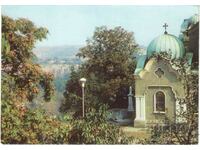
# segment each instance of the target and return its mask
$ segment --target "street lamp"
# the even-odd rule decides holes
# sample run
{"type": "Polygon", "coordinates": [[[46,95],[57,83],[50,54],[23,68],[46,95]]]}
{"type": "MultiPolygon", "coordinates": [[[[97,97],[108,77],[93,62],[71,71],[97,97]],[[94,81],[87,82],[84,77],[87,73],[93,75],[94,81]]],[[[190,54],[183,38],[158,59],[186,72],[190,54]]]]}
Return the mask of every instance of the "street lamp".
{"type": "Polygon", "coordinates": [[[82,88],[82,115],[84,119],[84,89],[86,81],[86,79],[85,78],[81,78],[80,80],[82,88]]]}

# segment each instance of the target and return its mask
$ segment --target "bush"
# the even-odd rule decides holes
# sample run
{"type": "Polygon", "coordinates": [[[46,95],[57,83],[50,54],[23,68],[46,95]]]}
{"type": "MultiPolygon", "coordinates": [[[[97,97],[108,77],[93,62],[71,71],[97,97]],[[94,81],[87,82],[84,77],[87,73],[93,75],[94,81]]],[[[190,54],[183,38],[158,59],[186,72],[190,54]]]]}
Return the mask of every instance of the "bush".
{"type": "Polygon", "coordinates": [[[131,142],[131,139],[129,139],[123,135],[123,134],[120,130],[120,128],[113,125],[107,122],[108,113],[107,110],[106,112],[107,108],[104,104],[103,106],[100,106],[100,108],[98,110],[92,109],[87,113],[85,118],[83,119],[72,121],[72,129],[69,133],[69,143],[72,144],[127,144],[131,142]]]}
{"type": "Polygon", "coordinates": [[[51,117],[46,115],[44,111],[37,109],[33,109],[31,110],[26,107],[25,102],[26,100],[19,99],[16,93],[17,93],[17,88],[14,86],[15,84],[11,77],[7,76],[3,76],[2,81],[2,104],[1,127],[1,142],[4,144],[59,144],[68,143],[68,133],[71,127],[67,124],[59,121],[54,118],[51,117]]]}

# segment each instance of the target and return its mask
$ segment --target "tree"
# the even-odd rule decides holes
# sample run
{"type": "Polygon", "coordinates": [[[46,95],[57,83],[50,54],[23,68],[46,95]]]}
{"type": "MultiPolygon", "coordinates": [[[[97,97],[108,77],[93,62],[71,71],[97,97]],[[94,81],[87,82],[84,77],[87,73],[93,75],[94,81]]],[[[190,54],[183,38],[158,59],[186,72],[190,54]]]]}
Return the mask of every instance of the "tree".
{"type": "Polygon", "coordinates": [[[46,28],[39,27],[41,28],[36,27],[32,22],[26,19],[22,18],[15,20],[7,16],[2,16],[2,73],[6,74],[12,77],[15,81],[16,85],[18,88],[18,96],[22,97],[22,99],[26,99],[32,101],[35,96],[39,93],[41,86],[44,90],[44,98],[47,102],[50,100],[54,90],[52,82],[53,78],[52,74],[46,73],[42,70],[40,66],[33,61],[35,57],[32,51],[36,42],[45,39],[48,32],[46,28]]]}
{"type": "Polygon", "coordinates": [[[108,29],[106,26],[96,28],[96,29],[91,39],[88,39],[85,47],[81,48],[79,53],[76,55],[85,60],[85,62],[81,66],[77,72],[76,78],[71,76],[73,79],[69,80],[66,86],[65,101],[70,101],[70,93],[72,93],[79,97],[81,96],[80,85],[78,82],[81,76],[87,78],[86,89],[86,96],[89,96],[91,98],[86,98],[86,101],[90,103],[89,106],[91,106],[91,103],[97,104],[99,103],[108,104],[112,107],[127,107],[126,101],[127,103],[128,86],[134,86],[133,72],[135,68],[136,62],[134,58],[134,54],[138,49],[137,45],[135,42],[132,32],[129,32],[120,27],[116,27],[113,29],[108,29]],[[77,83],[72,85],[70,84],[72,81],[77,83]]]}
{"type": "Polygon", "coordinates": [[[193,67],[188,64],[188,60],[185,58],[176,60],[176,59],[171,60],[170,56],[164,53],[160,53],[162,54],[155,54],[153,57],[157,58],[157,61],[161,59],[165,61],[178,71],[178,72],[181,77],[182,82],[184,86],[185,94],[185,98],[177,98],[176,101],[180,106],[181,107],[175,111],[177,111],[176,115],[176,119],[180,119],[179,120],[178,122],[173,122],[168,119],[168,124],[164,127],[157,125],[152,128],[152,134],[151,138],[146,141],[146,143],[161,144],[197,144],[198,142],[198,71],[192,70],[190,69],[193,67]]]}
{"type": "MultiPolygon", "coordinates": [[[[64,95],[65,99],[62,103],[59,109],[60,109],[61,112],[67,112],[68,109],[73,108],[73,106],[75,106],[77,111],[78,110],[81,110],[81,88],[79,83],[80,75],[78,71],[76,72],[73,66],[71,69],[71,73],[69,78],[70,78],[67,82],[65,91],[63,95],[64,95]]],[[[80,114],[81,111],[79,111],[80,114]]]]}
{"type": "MultiPolygon", "coordinates": [[[[2,17],[2,89],[2,95],[1,99],[2,103],[1,130],[1,141],[5,144],[61,144],[74,143],[73,139],[70,138],[80,134],[83,141],[77,141],[77,143],[91,143],[93,136],[99,136],[95,138],[95,143],[127,143],[127,140],[123,139],[118,142],[119,129],[106,123],[104,112],[104,108],[97,111],[91,111],[91,114],[87,114],[86,120],[74,120],[74,118],[68,118],[67,122],[64,122],[55,117],[49,116],[41,109],[30,109],[26,106],[27,101],[32,101],[35,96],[44,89],[44,100],[49,101],[53,93],[52,80],[53,80],[52,75],[43,72],[40,66],[34,62],[34,56],[32,49],[37,40],[41,40],[46,37],[47,30],[43,28],[38,28],[30,21],[26,19],[22,19],[14,20],[5,16],[2,17]],[[98,124],[102,125],[99,128],[98,124]],[[106,141],[104,138],[106,134],[106,141]],[[94,117],[96,120],[93,121],[94,117]]],[[[73,90],[69,88],[70,92],[75,90],[78,94],[80,88],[76,89],[78,83],[77,79],[79,75],[74,71],[72,71],[72,80],[68,83],[73,90]]]]}
{"type": "Polygon", "coordinates": [[[2,79],[2,95],[1,99],[2,103],[1,108],[2,108],[1,119],[1,142],[4,144],[59,144],[68,143],[68,132],[70,131],[70,127],[69,124],[64,123],[52,117],[46,115],[44,111],[37,109],[29,109],[23,105],[21,103],[22,99],[18,97],[15,91],[17,90],[15,86],[14,79],[10,76],[3,76],[2,79]]]}
{"type": "MultiPolygon", "coordinates": [[[[54,128],[59,128],[59,126],[62,126],[62,131],[61,129],[59,135],[65,134],[69,127],[64,128],[62,124],[54,119],[47,117],[44,112],[37,110],[31,110],[26,107],[27,101],[32,101],[38,94],[44,90],[44,101],[49,101],[50,100],[54,90],[52,82],[53,76],[50,74],[44,72],[39,65],[34,62],[35,57],[32,51],[36,42],[46,38],[46,34],[48,33],[48,30],[44,28],[39,28],[34,25],[31,21],[22,18],[15,20],[11,18],[6,16],[2,16],[2,87],[1,85],[2,93],[1,101],[2,106],[1,127],[1,137],[2,143],[53,143],[55,139],[59,137],[58,133],[51,129],[54,128]],[[53,134],[52,139],[48,138],[53,134]]],[[[64,141],[64,137],[62,141],[57,140],[58,143],[62,143],[64,141]]]]}

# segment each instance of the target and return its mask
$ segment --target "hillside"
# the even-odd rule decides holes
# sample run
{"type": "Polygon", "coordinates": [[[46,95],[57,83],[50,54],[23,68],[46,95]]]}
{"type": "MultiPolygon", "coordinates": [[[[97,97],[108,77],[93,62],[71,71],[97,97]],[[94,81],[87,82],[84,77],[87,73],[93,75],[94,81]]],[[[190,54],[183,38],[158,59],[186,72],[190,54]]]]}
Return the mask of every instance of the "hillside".
{"type": "Polygon", "coordinates": [[[80,45],[64,45],[66,46],[61,46],[45,47],[38,47],[33,50],[33,51],[39,59],[53,59],[55,58],[60,59],[74,57],[77,53],[78,52],[80,47],[83,47],[80,45]]]}

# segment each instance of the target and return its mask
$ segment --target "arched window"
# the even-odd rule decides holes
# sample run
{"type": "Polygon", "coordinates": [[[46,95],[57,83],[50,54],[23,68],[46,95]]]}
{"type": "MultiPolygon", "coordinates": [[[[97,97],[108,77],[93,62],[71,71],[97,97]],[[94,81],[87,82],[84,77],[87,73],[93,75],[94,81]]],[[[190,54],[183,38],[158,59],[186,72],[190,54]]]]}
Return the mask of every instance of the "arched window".
{"type": "Polygon", "coordinates": [[[154,112],[165,112],[165,94],[161,91],[159,91],[155,93],[154,98],[154,112]]]}

